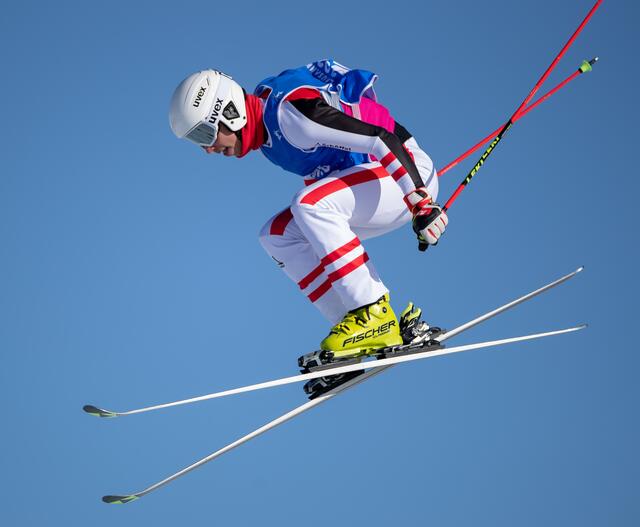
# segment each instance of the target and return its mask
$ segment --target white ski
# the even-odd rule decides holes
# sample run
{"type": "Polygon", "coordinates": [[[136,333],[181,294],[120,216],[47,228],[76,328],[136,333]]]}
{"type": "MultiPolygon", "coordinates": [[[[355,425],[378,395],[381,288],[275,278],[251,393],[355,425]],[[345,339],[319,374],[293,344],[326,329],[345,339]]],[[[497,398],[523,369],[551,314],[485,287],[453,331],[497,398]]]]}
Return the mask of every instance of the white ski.
{"type": "Polygon", "coordinates": [[[429,358],[461,352],[499,346],[507,344],[562,334],[583,329],[587,325],[582,325],[564,329],[503,339],[476,343],[450,348],[441,348],[394,357],[376,360],[372,360],[344,366],[337,366],[304,374],[300,374],[214,393],[192,398],[154,406],[131,410],[127,412],[115,412],[87,405],[83,408],[87,413],[101,417],[113,417],[141,413],[164,408],[198,402],[238,394],[300,382],[318,378],[358,371],[384,367],[406,362],[429,358]]]}
{"type": "MultiPolygon", "coordinates": [[[[312,374],[299,375],[238,388],[171,402],[120,412],[103,409],[93,405],[84,405],[83,410],[91,415],[107,418],[130,415],[213,399],[240,393],[282,385],[344,372],[339,372],[331,367],[331,371],[325,371],[321,374],[308,377],[303,376],[312,374]]],[[[441,343],[503,312],[540,294],[570,279],[585,268],[581,266],[574,271],[546,285],[496,309],[480,316],[434,339],[441,343]]],[[[379,367],[383,366],[380,361],[371,361],[371,363],[362,363],[355,366],[355,370],[344,370],[349,371],[379,367]]],[[[452,353],[456,351],[466,351],[452,349],[446,350],[446,353],[452,353]]],[[[432,350],[428,355],[436,356],[432,350]]]]}
{"type": "MultiPolygon", "coordinates": [[[[374,361],[366,363],[366,368],[373,368],[362,374],[303,404],[187,467],[137,493],[126,495],[111,495],[103,496],[102,500],[107,503],[127,503],[137,499],[163,486],[231,450],[305,412],[356,385],[388,369],[397,363],[416,359],[419,354],[415,354],[374,361]],[[380,364],[383,360],[393,361],[385,364],[380,364]],[[376,364],[380,366],[374,368],[376,364]],[[397,359],[406,359],[401,361],[397,359]]],[[[478,317],[440,336],[435,340],[442,342],[548,290],[568,280],[584,269],[580,267],[575,271],[496,309],[478,317]]],[[[440,354],[464,351],[470,349],[477,349],[469,346],[486,347],[521,340],[526,340],[575,331],[582,329],[585,325],[552,332],[543,333],[484,343],[426,352],[423,354],[430,356],[437,352],[445,352],[440,354]]],[[[174,403],[125,412],[111,412],[94,407],[97,411],[106,413],[105,417],[112,417],[134,413],[202,400],[202,398],[195,398],[192,400],[178,401],[174,403]]],[[[326,370],[321,372],[313,372],[325,376],[329,374],[326,370]]],[[[337,370],[331,369],[330,374],[335,374],[337,370]]],[[[362,366],[361,364],[347,366],[362,366]]],[[[206,398],[213,398],[208,396],[202,396],[206,398]]]]}

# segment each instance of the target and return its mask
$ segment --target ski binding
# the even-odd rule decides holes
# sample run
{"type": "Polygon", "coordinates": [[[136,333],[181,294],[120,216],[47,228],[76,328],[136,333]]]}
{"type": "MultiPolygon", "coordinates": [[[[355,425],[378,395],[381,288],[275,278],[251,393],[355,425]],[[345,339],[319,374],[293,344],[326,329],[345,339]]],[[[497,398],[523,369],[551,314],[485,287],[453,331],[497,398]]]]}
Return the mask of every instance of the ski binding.
{"type": "MultiPolygon", "coordinates": [[[[444,346],[434,339],[445,332],[440,327],[430,326],[420,319],[420,309],[415,309],[411,303],[408,312],[414,316],[403,316],[400,320],[400,329],[404,344],[386,347],[364,353],[360,352],[353,356],[335,358],[333,352],[328,350],[320,350],[306,354],[298,358],[298,365],[302,373],[306,373],[325,370],[329,373],[332,368],[358,363],[366,359],[381,359],[439,349],[444,346]]],[[[364,373],[364,370],[312,379],[305,384],[303,388],[309,399],[313,399],[364,373]]]]}

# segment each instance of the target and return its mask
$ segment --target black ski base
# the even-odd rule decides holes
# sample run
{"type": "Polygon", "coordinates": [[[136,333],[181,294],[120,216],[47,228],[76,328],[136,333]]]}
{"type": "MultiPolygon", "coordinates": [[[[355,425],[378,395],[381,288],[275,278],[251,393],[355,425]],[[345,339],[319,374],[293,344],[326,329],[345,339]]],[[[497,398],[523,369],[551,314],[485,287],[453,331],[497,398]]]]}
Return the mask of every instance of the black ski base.
{"type": "Polygon", "coordinates": [[[353,379],[363,374],[364,370],[352,372],[343,374],[330,376],[311,380],[304,385],[304,392],[308,395],[310,400],[312,400],[353,379]]]}

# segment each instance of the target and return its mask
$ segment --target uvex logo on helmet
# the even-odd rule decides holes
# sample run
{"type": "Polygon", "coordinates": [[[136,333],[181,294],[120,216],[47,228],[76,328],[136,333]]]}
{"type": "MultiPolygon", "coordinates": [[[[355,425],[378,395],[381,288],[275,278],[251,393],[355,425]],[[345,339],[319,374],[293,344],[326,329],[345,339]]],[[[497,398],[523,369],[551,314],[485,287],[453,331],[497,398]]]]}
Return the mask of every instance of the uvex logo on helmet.
{"type": "Polygon", "coordinates": [[[201,102],[203,98],[207,88],[205,87],[200,87],[200,88],[192,105],[194,107],[199,107],[200,103],[201,102]]]}
{"type": "Polygon", "coordinates": [[[216,101],[214,105],[213,110],[208,120],[210,123],[215,125],[219,117],[220,111],[222,107],[223,100],[219,98],[216,98],[216,101]]]}

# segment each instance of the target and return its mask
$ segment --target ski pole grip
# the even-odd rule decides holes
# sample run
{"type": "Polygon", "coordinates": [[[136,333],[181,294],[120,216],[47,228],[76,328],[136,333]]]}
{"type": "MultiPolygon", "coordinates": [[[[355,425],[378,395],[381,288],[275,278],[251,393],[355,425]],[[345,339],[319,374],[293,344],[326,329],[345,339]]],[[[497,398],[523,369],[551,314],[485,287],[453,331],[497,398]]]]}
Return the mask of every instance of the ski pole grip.
{"type": "Polygon", "coordinates": [[[427,250],[429,246],[429,244],[425,242],[421,241],[419,241],[419,243],[418,248],[420,252],[423,252],[427,250]]]}

